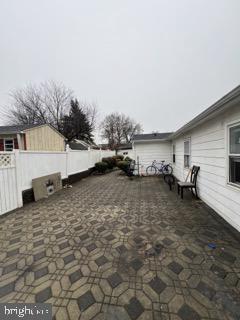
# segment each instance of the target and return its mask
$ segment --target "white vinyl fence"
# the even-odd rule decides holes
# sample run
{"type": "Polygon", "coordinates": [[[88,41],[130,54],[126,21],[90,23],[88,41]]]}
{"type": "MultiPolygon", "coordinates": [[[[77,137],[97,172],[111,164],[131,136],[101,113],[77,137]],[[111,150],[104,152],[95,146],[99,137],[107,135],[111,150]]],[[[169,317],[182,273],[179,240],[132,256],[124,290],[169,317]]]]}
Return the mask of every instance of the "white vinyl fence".
{"type": "Polygon", "coordinates": [[[66,178],[71,175],[82,172],[94,167],[95,163],[102,160],[100,159],[103,157],[113,156],[115,152],[102,150],[95,150],[77,151],[69,149],[65,152],[30,151],[22,151],[16,150],[13,152],[0,152],[0,215],[16,208],[22,206],[22,191],[32,188],[32,179],[58,172],[61,172],[62,179],[66,178]]]}
{"type": "Polygon", "coordinates": [[[18,206],[22,206],[22,201],[19,195],[20,190],[18,188],[16,161],[15,154],[12,152],[0,152],[0,214],[2,214],[12,210],[18,207],[18,206]]]}

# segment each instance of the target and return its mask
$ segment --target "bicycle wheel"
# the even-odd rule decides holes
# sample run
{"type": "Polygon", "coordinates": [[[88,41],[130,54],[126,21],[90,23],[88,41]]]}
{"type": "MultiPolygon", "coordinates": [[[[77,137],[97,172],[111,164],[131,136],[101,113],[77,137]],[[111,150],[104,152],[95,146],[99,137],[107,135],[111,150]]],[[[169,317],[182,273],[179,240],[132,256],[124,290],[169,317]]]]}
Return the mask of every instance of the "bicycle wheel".
{"type": "Polygon", "coordinates": [[[150,176],[151,175],[156,175],[157,170],[156,167],[151,165],[152,166],[148,166],[146,169],[146,174],[150,176]]]}
{"type": "Polygon", "coordinates": [[[162,168],[162,173],[165,174],[172,174],[173,170],[172,166],[171,165],[167,165],[162,168]]]}

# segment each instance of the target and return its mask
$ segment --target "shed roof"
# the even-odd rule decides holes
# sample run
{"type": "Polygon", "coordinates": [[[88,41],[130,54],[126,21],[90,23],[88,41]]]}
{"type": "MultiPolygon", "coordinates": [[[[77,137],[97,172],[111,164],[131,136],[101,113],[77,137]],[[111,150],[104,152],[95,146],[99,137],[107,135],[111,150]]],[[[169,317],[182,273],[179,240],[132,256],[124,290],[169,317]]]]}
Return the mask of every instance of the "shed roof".
{"type": "Polygon", "coordinates": [[[26,130],[29,129],[43,125],[41,124],[27,124],[25,125],[20,125],[4,126],[0,126],[0,134],[16,134],[26,130]]]}
{"type": "Polygon", "coordinates": [[[120,144],[121,145],[117,148],[120,150],[125,150],[132,149],[132,143],[124,143],[120,144]]]}
{"type": "Polygon", "coordinates": [[[172,132],[166,132],[162,133],[158,133],[142,134],[137,134],[133,136],[133,140],[135,141],[139,141],[156,140],[164,140],[168,138],[170,135],[171,137],[172,132]]]}
{"type": "Polygon", "coordinates": [[[16,134],[27,131],[28,130],[35,129],[33,128],[44,126],[48,126],[58,134],[64,139],[66,138],[55,128],[52,125],[48,124],[23,124],[25,125],[20,125],[4,126],[0,126],[0,135],[12,134],[16,134]]]}

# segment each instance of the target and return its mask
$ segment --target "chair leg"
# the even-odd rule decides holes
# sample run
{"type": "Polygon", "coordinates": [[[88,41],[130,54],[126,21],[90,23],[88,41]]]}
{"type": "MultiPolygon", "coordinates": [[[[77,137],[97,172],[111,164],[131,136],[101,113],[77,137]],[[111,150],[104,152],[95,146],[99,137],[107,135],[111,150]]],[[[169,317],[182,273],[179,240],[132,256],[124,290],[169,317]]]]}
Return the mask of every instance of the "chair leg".
{"type": "Polygon", "coordinates": [[[181,199],[183,199],[183,188],[181,188],[181,199]]]}
{"type": "Polygon", "coordinates": [[[180,190],[180,186],[178,185],[177,184],[178,194],[179,196],[179,191],[180,191],[179,188],[180,190]]]}
{"type": "Polygon", "coordinates": [[[199,199],[197,191],[197,188],[195,186],[195,195],[197,199],[199,199]]]}

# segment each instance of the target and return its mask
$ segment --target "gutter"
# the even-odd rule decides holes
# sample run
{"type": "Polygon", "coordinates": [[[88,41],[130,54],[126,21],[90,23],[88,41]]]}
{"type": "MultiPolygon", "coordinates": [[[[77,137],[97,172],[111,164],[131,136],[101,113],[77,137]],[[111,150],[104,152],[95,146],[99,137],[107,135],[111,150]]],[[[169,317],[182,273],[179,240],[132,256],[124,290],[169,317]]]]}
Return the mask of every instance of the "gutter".
{"type": "Polygon", "coordinates": [[[165,142],[169,141],[169,138],[165,138],[167,139],[149,139],[137,140],[133,140],[134,143],[139,142],[150,142],[148,141],[153,142],[155,141],[158,142],[160,141],[161,142],[165,142]]]}

